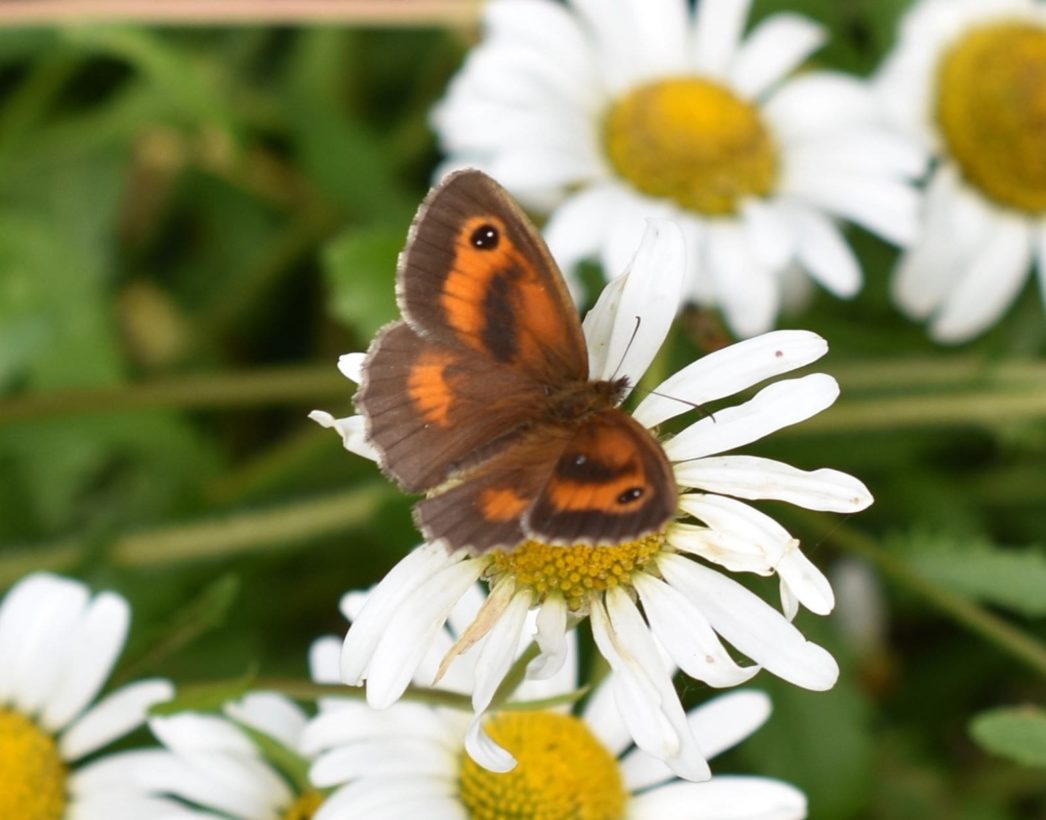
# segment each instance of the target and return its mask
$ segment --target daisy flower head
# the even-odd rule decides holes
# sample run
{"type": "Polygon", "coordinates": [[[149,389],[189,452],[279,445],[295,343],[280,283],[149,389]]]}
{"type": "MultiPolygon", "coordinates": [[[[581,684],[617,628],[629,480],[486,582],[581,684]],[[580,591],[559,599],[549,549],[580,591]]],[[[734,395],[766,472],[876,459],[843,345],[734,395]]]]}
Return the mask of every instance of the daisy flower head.
{"type": "MultiPolygon", "coordinates": [[[[181,820],[334,820],[345,817],[325,809],[325,793],[311,784],[307,774],[311,761],[302,752],[302,736],[309,717],[299,706],[285,696],[270,692],[253,692],[224,706],[224,715],[187,712],[150,718],[149,726],[163,747],[123,752],[95,765],[88,776],[98,789],[116,783],[132,784],[169,800],[173,808],[123,816],[181,820]]],[[[313,678],[318,682],[336,682],[340,641],[334,637],[316,640],[309,651],[313,678]]],[[[320,699],[321,710],[329,705],[328,699],[320,699]]]]}
{"type": "Polygon", "coordinates": [[[773,14],[744,35],[749,0],[701,0],[694,12],[687,0],[626,0],[617,4],[586,0],[495,0],[487,5],[485,38],[471,53],[431,117],[451,167],[476,166],[490,173],[527,206],[550,214],[545,233],[551,249],[568,273],[581,259],[598,258],[607,277],[622,271],[641,235],[644,217],[670,217],[682,225],[689,251],[684,299],[720,307],[734,333],[745,338],[771,329],[783,302],[802,299],[812,279],[837,296],[850,298],[860,289],[862,273],[836,219],[849,220],[901,246],[915,238],[917,197],[908,182],[923,169],[923,153],[883,128],[873,93],[862,81],[835,72],[795,73],[798,66],[826,40],[823,28],[794,13],[773,14]]]}
{"type": "Polygon", "coordinates": [[[173,697],[173,685],[161,679],[133,682],[97,699],[123,648],[130,623],[130,610],[125,598],[108,591],[93,596],[82,582],[38,572],[17,582],[0,602],[0,818],[107,820],[115,816],[151,816],[171,805],[122,780],[101,786],[92,781],[91,772],[115,755],[97,757],[85,765],[84,760],[143,724],[150,706],[173,697]]]}
{"type": "MultiPolygon", "coordinates": [[[[570,627],[589,616],[596,645],[615,673],[613,693],[637,746],[666,761],[681,778],[700,779],[709,774],[702,753],[693,743],[671,678],[676,668],[714,687],[732,686],[752,678],[760,666],[803,687],[822,690],[833,686],[839,670],[831,654],[806,639],[790,622],[800,605],[822,615],[835,605],[830,585],[787,530],[748,502],[763,499],[781,500],[813,509],[850,512],[866,507],[872,499],[862,482],[829,468],[806,472],[766,458],[724,454],[818,413],[833,403],[839,390],[831,376],[815,374],[769,384],[745,401],[701,418],[662,444],[679,488],[678,515],[662,531],[614,546],[555,546],[530,540],[513,550],[470,555],[463,549],[450,554],[440,542],[423,544],[392,569],[353,619],[341,656],[341,680],[354,686],[366,682],[368,703],[379,709],[395,703],[438,645],[443,627],[478,579],[487,582],[491,595],[429,671],[427,686],[468,657],[475,666],[472,704],[478,715],[491,706],[523,643],[533,638],[541,652],[527,667],[531,677],[552,676],[563,666],[570,627]],[[778,576],[783,614],[720,570],[778,576]],[[723,638],[757,665],[739,666],[720,642],[723,638]]],[[[683,236],[671,223],[651,224],[627,273],[608,284],[584,322],[592,379],[604,379],[615,371],[635,385],[655,357],[668,331],[682,284],[683,236]]],[[[632,416],[648,428],[811,363],[828,351],[824,339],[805,331],[775,331],[709,354],[667,379],[638,404],[632,416]]],[[[313,412],[314,420],[339,432],[347,449],[374,458],[361,418],[313,412]]],[[[342,358],[341,370],[358,379],[360,356],[342,358]]]]}
{"type": "MultiPolygon", "coordinates": [[[[510,772],[492,771],[473,760],[476,733],[468,729],[469,718],[453,710],[413,703],[401,703],[383,712],[370,712],[362,723],[352,711],[324,710],[305,728],[304,745],[317,758],[310,772],[314,781],[334,790],[327,804],[342,817],[396,818],[421,815],[440,820],[457,820],[514,817],[680,818],[803,818],[806,810],[805,795],[787,783],[753,776],[716,776],[703,783],[679,781],[666,764],[634,746],[615,703],[613,679],[604,680],[575,714],[567,706],[514,708],[484,718],[490,748],[506,751],[517,762],[510,772]]],[[[701,739],[703,752],[710,758],[743,740],[769,717],[770,701],[761,691],[737,691],[714,699],[683,716],[689,731],[701,739]]],[[[563,665],[553,680],[523,682],[515,696],[530,701],[567,693],[577,684],[577,653],[571,640],[563,665]]],[[[455,680],[456,685],[467,690],[473,686],[466,673],[455,680]]],[[[476,594],[471,603],[478,607],[483,596],[476,594]]],[[[359,603],[350,599],[349,610],[359,603]]]]}
{"type": "Polygon", "coordinates": [[[1046,99],[1046,4],[1038,0],[919,0],[903,18],[897,43],[878,73],[877,84],[884,105],[897,129],[937,159],[922,198],[923,226],[919,239],[905,251],[894,274],[894,299],[912,318],[928,321],[930,335],[941,343],[958,343],[974,337],[992,325],[1015,300],[1036,264],[1046,298],[1046,99]]]}

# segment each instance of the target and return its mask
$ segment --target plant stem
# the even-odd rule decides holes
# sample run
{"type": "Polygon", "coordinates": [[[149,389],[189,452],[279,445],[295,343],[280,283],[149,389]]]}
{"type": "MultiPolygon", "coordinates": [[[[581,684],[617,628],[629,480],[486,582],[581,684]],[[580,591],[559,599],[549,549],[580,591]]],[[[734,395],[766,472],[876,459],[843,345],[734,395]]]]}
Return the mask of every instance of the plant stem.
{"type": "MultiPolygon", "coordinates": [[[[261,551],[354,528],[369,520],[376,506],[389,492],[388,485],[372,483],[346,491],[259,511],[244,512],[117,537],[106,553],[111,564],[126,567],[152,567],[184,561],[225,557],[239,553],[261,551]]],[[[12,550],[0,550],[0,586],[5,586],[28,572],[41,569],[67,570],[81,558],[88,546],[87,542],[69,539],[56,543],[12,550]]]]}
{"type": "Polygon", "coordinates": [[[1046,390],[1041,389],[1018,392],[984,389],[962,393],[905,395],[901,396],[843,399],[830,411],[781,431],[786,434],[799,435],[913,428],[940,428],[972,425],[997,426],[1008,422],[1046,418],[1046,390]]]}
{"type": "Polygon", "coordinates": [[[0,27],[39,25],[52,25],[58,23],[112,21],[175,25],[284,24],[304,24],[337,23],[358,25],[416,27],[421,26],[440,26],[455,27],[474,23],[479,15],[479,3],[473,0],[301,0],[6,0],[0,7],[0,27]]]}
{"type": "Polygon", "coordinates": [[[827,369],[842,385],[843,391],[872,388],[895,389],[899,387],[936,387],[1009,384],[1013,386],[1046,386],[1046,363],[1031,360],[999,361],[987,361],[979,356],[961,356],[894,359],[853,360],[830,364],[827,369]]]}
{"type": "Polygon", "coordinates": [[[526,669],[531,660],[537,657],[541,649],[535,641],[530,644],[513,664],[497,689],[491,701],[491,710],[501,708],[508,700],[525,678],[526,674],[526,669]]]}
{"type": "Polygon", "coordinates": [[[807,511],[790,509],[789,516],[801,519],[807,530],[829,533],[826,537],[843,550],[861,557],[877,566],[883,573],[900,586],[921,597],[954,620],[1024,663],[1046,677],[1046,647],[1031,636],[976,603],[921,576],[903,561],[880,547],[875,540],[858,530],[807,511]]]}
{"type": "Polygon", "coordinates": [[[198,408],[233,407],[262,404],[297,404],[316,399],[349,395],[351,387],[331,364],[265,369],[235,373],[223,373],[167,379],[137,384],[95,388],[60,390],[26,394],[0,403],[0,424],[58,415],[73,415],[83,413],[106,413],[157,408],[198,408]]]}

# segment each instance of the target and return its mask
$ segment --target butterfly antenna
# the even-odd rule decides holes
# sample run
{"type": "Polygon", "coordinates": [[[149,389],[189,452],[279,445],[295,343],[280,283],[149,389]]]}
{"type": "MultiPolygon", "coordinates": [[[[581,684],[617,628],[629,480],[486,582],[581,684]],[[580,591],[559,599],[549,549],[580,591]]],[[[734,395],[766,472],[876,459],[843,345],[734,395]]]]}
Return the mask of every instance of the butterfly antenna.
{"type": "Polygon", "coordinates": [[[704,408],[701,404],[693,402],[677,397],[661,393],[656,390],[644,390],[649,394],[654,395],[674,401],[685,404],[691,408],[697,410],[703,417],[711,419],[714,424],[716,421],[714,414],[704,408]]]}
{"type": "Polygon", "coordinates": [[[607,381],[614,381],[623,364],[628,353],[637,336],[641,323],[641,316],[635,315],[635,325],[626,348],[623,352],[615,369],[607,381]]]}

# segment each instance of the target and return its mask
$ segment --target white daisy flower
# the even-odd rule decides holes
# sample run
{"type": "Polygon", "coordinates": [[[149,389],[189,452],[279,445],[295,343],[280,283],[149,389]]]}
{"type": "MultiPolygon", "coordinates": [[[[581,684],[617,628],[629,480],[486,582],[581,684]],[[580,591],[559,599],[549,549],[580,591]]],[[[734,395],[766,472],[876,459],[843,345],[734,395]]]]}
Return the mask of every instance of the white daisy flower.
{"type": "Polygon", "coordinates": [[[175,805],[129,783],[116,782],[100,787],[92,782],[90,772],[115,756],[101,757],[86,765],[82,761],[143,724],[149,707],[172,697],[174,689],[166,680],[142,680],[122,687],[95,701],[124,646],[130,621],[130,608],[123,597],[108,591],[93,596],[82,582],[37,572],[14,585],[0,604],[0,817],[82,820],[161,816],[175,805]]]}
{"type": "MultiPolygon", "coordinates": [[[[419,816],[441,820],[505,817],[510,806],[513,816],[553,817],[688,818],[803,818],[806,813],[806,797],[791,785],[766,778],[746,776],[717,776],[704,783],[680,782],[663,762],[632,746],[627,728],[615,704],[614,681],[609,679],[597,688],[577,717],[565,707],[502,711],[484,721],[496,757],[504,747],[518,763],[507,773],[489,771],[472,760],[476,738],[468,729],[469,717],[453,710],[403,702],[384,712],[334,710],[324,710],[305,728],[303,748],[316,759],[309,774],[315,783],[333,790],[323,808],[333,817],[397,818],[419,816]]],[[[702,751],[710,758],[745,738],[763,723],[771,712],[768,698],[758,691],[738,691],[715,699],[683,716],[688,730],[701,740],[702,751]]],[[[555,680],[525,682],[516,693],[520,699],[534,700],[568,692],[576,685],[576,652],[570,640],[564,665],[555,680]]],[[[466,675],[456,682],[467,690],[472,684],[466,675]]]]}
{"type": "MultiPolygon", "coordinates": [[[[92,766],[88,776],[93,787],[101,788],[123,783],[177,800],[177,812],[129,814],[126,819],[205,820],[329,820],[343,816],[324,811],[325,793],[310,782],[307,773],[311,760],[301,752],[302,735],[309,717],[297,704],[280,694],[257,691],[225,706],[226,716],[188,712],[150,719],[149,726],[164,747],[117,754],[92,766]],[[266,756],[251,732],[262,734],[268,747],[280,750],[272,759],[266,756]]],[[[315,641],[310,651],[311,676],[318,682],[337,682],[340,641],[332,637],[315,641]]]]}
{"type": "Polygon", "coordinates": [[[1041,284],[1046,299],[1046,136],[1043,125],[1046,108],[1046,4],[1038,0],[920,0],[906,13],[896,46],[883,65],[876,85],[896,126],[914,142],[928,149],[937,159],[923,197],[923,231],[899,262],[893,284],[894,298],[915,319],[928,320],[930,333],[938,342],[957,343],[973,337],[991,326],[1017,298],[1036,259],[1041,284]]]}
{"type": "MultiPolygon", "coordinates": [[[[529,540],[516,550],[479,555],[449,554],[440,543],[423,544],[399,563],[377,587],[347,633],[341,660],[341,680],[352,685],[367,684],[367,700],[376,709],[397,702],[429,653],[444,624],[478,578],[488,582],[492,594],[442,662],[439,671],[452,670],[460,653],[469,652],[476,666],[473,706],[478,714],[488,708],[515,659],[530,611],[536,611],[536,640],[542,651],[528,669],[532,676],[549,676],[562,666],[570,624],[590,615],[595,642],[615,673],[614,695],[638,746],[669,762],[676,774],[693,780],[708,776],[704,758],[692,740],[672,680],[674,666],[714,687],[732,686],[749,679],[759,667],[737,665],[720,641],[720,636],[760,666],[800,686],[817,690],[832,687],[839,671],[834,660],[823,648],[807,641],[790,622],[801,604],[822,615],[835,605],[831,586],[785,528],[747,502],[771,498],[818,510],[853,512],[868,506],[872,496],[859,480],[828,468],[807,472],[764,458],[726,453],[820,412],[834,402],[839,388],[831,376],[815,374],[769,384],[746,401],[702,418],[663,443],[682,491],[677,502],[681,517],[659,533],[616,546],[550,546],[529,540]],[[710,564],[737,572],[778,575],[784,615],[710,564]]],[[[682,270],[683,238],[667,225],[651,225],[628,273],[609,284],[584,322],[592,379],[605,379],[614,370],[635,384],[654,358],[670,326],[682,270]]],[[[776,331],[707,355],[666,380],[638,404],[633,416],[649,428],[817,360],[828,350],[824,339],[806,331],[776,331]]],[[[314,420],[339,432],[348,450],[373,457],[359,417],[338,418],[314,411],[314,420]]],[[[358,379],[361,357],[354,354],[341,359],[342,373],[358,379]]]]}
{"type": "Polygon", "coordinates": [[[772,15],[743,37],[750,0],[702,0],[693,13],[687,0],[567,0],[494,0],[486,6],[486,38],[471,53],[431,118],[452,167],[473,166],[489,172],[528,207],[551,212],[545,233],[551,249],[568,273],[581,259],[598,258],[607,277],[623,270],[642,233],[644,217],[669,217],[681,223],[689,250],[686,299],[720,307],[734,332],[747,338],[772,328],[783,301],[799,301],[809,288],[809,277],[837,296],[849,298],[859,290],[863,274],[835,219],[851,220],[894,244],[905,245],[915,238],[917,197],[907,182],[924,168],[922,152],[884,130],[873,94],[862,81],[839,73],[795,71],[826,39],[824,28],[793,12],[772,15]]]}

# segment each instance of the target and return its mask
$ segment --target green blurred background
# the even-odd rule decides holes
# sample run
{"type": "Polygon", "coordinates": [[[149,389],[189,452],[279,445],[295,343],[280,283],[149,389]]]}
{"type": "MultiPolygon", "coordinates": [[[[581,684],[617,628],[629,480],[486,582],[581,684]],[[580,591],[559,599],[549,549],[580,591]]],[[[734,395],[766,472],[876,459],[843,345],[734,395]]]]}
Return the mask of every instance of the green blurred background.
{"type": "MultiPolygon", "coordinates": [[[[335,606],[342,591],[372,584],[416,542],[408,504],[370,463],[344,452],[335,435],[306,420],[310,408],[348,415],[352,388],[334,369],[339,353],[364,349],[375,329],[394,316],[394,259],[439,157],[426,117],[477,34],[473,28],[153,28],[122,25],[0,30],[0,590],[33,569],[52,568],[125,593],[135,607],[134,633],[117,676],[163,674],[185,683],[258,674],[303,676],[310,640],[345,628],[335,606]]],[[[800,537],[809,556],[828,571],[869,551],[857,574],[882,594],[883,619],[858,611],[841,592],[840,613],[825,619],[800,614],[799,626],[838,656],[844,675],[832,693],[806,693],[762,675],[754,682],[774,695],[776,715],[754,738],[717,762],[716,771],[748,771],[787,778],[808,792],[814,818],[958,817],[983,819],[1046,816],[1043,769],[1013,761],[1012,731],[988,730],[1002,757],[974,742],[969,724],[983,710],[1042,701],[1046,595],[1046,402],[1042,306],[1031,286],[996,329],[960,351],[935,348],[888,303],[886,282],[896,252],[856,229],[850,232],[867,275],[864,292],[850,304],[820,294],[802,314],[783,318],[780,326],[816,329],[833,348],[820,368],[839,377],[844,398],[822,417],[749,450],[807,468],[831,466],[862,477],[878,499],[872,510],[845,521],[765,505],[800,537]],[[867,633],[859,641],[845,615],[867,633]]],[[[817,58],[820,66],[868,73],[889,46],[902,2],[756,2],[753,20],[780,9],[800,10],[831,26],[833,39],[817,58]]],[[[665,367],[683,364],[720,343],[723,331],[713,314],[690,311],[674,329],[665,367]]],[[[686,681],[683,696],[700,703],[710,690],[686,681]]],[[[751,587],[773,599],[774,585],[757,578],[751,587]]]]}

